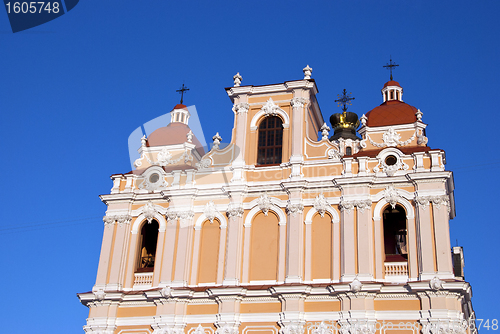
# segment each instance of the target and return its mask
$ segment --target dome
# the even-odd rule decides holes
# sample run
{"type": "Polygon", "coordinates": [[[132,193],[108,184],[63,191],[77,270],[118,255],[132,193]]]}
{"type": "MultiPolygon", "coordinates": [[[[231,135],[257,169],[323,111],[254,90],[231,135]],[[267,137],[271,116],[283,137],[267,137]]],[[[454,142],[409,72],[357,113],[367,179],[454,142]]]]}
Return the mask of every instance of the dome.
{"type": "MultiPolygon", "coordinates": [[[[181,144],[185,143],[187,140],[187,135],[191,130],[188,125],[178,122],[174,122],[176,123],[171,123],[164,127],[159,128],[149,135],[147,139],[147,146],[152,147],[157,146],[161,146],[181,144]]],[[[201,155],[205,154],[204,150],[201,144],[197,138],[193,135],[192,143],[196,145],[196,149],[201,155]]]]}
{"type": "Polygon", "coordinates": [[[405,103],[397,100],[391,100],[384,103],[368,112],[365,116],[367,117],[366,125],[370,127],[387,126],[391,125],[406,124],[413,123],[417,121],[416,113],[418,109],[405,103]]]}
{"type": "Polygon", "coordinates": [[[387,82],[386,82],[383,87],[386,88],[384,87],[392,86],[396,86],[401,87],[399,83],[395,81],[391,80],[387,82]]]}
{"type": "Polygon", "coordinates": [[[182,104],[178,104],[173,108],[176,109],[186,109],[187,107],[186,105],[182,104]]]}

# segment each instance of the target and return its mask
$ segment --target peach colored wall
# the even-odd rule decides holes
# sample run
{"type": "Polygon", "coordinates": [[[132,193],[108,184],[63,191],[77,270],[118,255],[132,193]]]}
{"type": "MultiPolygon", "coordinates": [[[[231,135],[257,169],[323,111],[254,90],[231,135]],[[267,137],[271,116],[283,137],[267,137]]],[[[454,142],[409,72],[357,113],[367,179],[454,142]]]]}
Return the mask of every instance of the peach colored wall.
{"type": "Polygon", "coordinates": [[[341,310],[341,302],[339,301],[306,301],[304,304],[304,311],[307,312],[336,312],[341,310]]]}
{"type": "Polygon", "coordinates": [[[118,308],[117,317],[139,317],[152,316],[156,315],[156,306],[148,306],[144,307],[122,307],[118,308]]]}
{"type": "Polygon", "coordinates": [[[251,230],[250,255],[250,281],[255,280],[276,280],[277,278],[278,241],[278,224],[279,220],[277,216],[274,212],[269,211],[267,217],[261,212],[256,215],[252,222],[251,230]]]}
{"type": "Polygon", "coordinates": [[[392,300],[375,300],[374,302],[374,306],[375,310],[385,311],[385,310],[389,311],[390,310],[420,310],[421,305],[419,300],[394,300],[390,299],[392,300]]]}
{"type": "Polygon", "coordinates": [[[242,303],[240,306],[240,312],[243,313],[277,313],[281,312],[281,303],[279,302],[268,302],[266,303],[242,303]]]}
{"type": "Polygon", "coordinates": [[[331,279],[332,265],[332,227],[331,218],[327,213],[322,218],[318,213],[313,217],[312,228],[312,279],[331,279]]]}
{"type": "Polygon", "coordinates": [[[214,303],[215,304],[202,304],[196,305],[198,304],[193,304],[187,305],[187,309],[186,314],[190,315],[195,314],[217,314],[218,312],[218,304],[214,303]]]}
{"type": "Polygon", "coordinates": [[[216,218],[211,224],[208,220],[203,223],[201,234],[201,240],[198,276],[198,283],[215,283],[217,280],[217,273],[219,249],[220,237],[220,223],[216,218]]]}

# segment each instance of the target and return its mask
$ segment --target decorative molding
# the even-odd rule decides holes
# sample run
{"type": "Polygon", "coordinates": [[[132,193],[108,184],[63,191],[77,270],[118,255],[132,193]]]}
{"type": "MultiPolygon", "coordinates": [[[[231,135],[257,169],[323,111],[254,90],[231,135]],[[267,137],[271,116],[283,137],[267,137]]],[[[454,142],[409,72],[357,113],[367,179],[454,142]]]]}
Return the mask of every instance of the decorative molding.
{"type": "Polygon", "coordinates": [[[191,220],[194,216],[194,211],[190,209],[182,210],[178,210],[171,207],[170,207],[166,209],[165,217],[170,224],[173,220],[174,222],[178,219],[182,221],[191,220]]]}
{"type": "Polygon", "coordinates": [[[166,182],[163,174],[163,170],[155,170],[155,169],[150,172],[146,173],[142,179],[143,183],[142,181],[138,186],[139,189],[144,189],[150,192],[157,190],[161,190],[167,188],[168,184],[168,182],[166,182]],[[150,181],[153,174],[158,174],[158,179],[154,182],[150,181]]]}
{"type": "Polygon", "coordinates": [[[329,150],[328,151],[328,159],[330,159],[339,160],[342,156],[339,150],[333,148],[329,150]]]}
{"type": "Polygon", "coordinates": [[[239,332],[238,327],[240,327],[236,324],[233,325],[226,323],[222,324],[217,324],[217,327],[216,334],[238,334],[239,332]]]}
{"type": "Polygon", "coordinates": [[[161,296],[165,298],[169,298],[171,295],[171,289],[168,285],[167,287],[162,288],[162,290],[160,290],[160,292],[161,296]]]}
{"type": "Polygon", "coordinates": [[[272,203],[270,199],[267,194],[267,192],[259,197],[257,204],[260,209],[264,214],[266,216],[268,215],[268,211],[271,209],[272,205],[272,203]]]}
{"type": "Polygon", "coordinates": [[[341,200],[339,204],[339,207],[342,211],[345,210],[349,213],[356,207],[360,212],[364,212],[365,209],[371,208],[372,201],[370,199],[360,200],[354,200],[350,201],[346,200],[341,197],[341,200]]]}
{"type": "Polygon", "coordinates": [[[322,140],[327,140],[329,135],[329,131],[331,130],[329,126],[325,122],[320,129],[322,134],[322,140]]]}
{"type": "Polygon", "coordinates": [[[234,86],[235,87],[239,87],[242,81],[242,77],[239,72],[237,74],[233,76],[234,86]]]}
{"type": "Polygon", "coordinates": [[[316,210],[320,215],[323,219],[325,213],[330,206],[330,205],[322,193],[321,192],[314,200],[314,207],[316,210]]]}
{"type": "Polygon", "coordinates": [[[307,99],[306,99],[302,97],[295,97],[293,98],[292,98],[291,102],[290,102],[293,108],[303,107],[306,102],[307,104],[307,99]]]}
{"type": "Polygon", "coordinates": [[[282,325],[282,326],[279,331],[279,334],[303,334],[304,332],[304,328],[303,324],[297,321],[295,322],[291,322],[285,325],[282,325]]]}
{"type": "Polygon", "coordinates": [[[449,209],[450,205],[449,195],[439,195],[437,196],[416,196],[415,199],[415,203],[419,206],[423,208],[423,210],[425,210],[429,204],[430,203],[431,203],[438,209],[443,205],[447,205],[449,209]]]}
{"type": "Polygon", "coordinates": [[[355,201],[355,205],[360,212],[364,212],[365,209],[367,209],[371,208],[372,202],[370,199],[365,199],[367,200],[361,200],[355,201]]]}
{"type": "Polygon", "coordinates": [[[239,103],[234,105],[232,110],[237,114],[242,113],[246,113],[249,111],[250,107],[251,106],[247,103],[239,103]]]}
{"type": "Polygon", "coordinates": [[[359,278],[355,278],[349,285],[350,291],[357,293],[361,291],[363,284],[357,279],[359,278]]]}
{"type": "Polygon", "coordinates": [[[169,207],[170,208],[167,208],[165,215],[166,218],[169,223],[176,220],[177,218],[177,212],[175,212],[173,208],[169,207]]]}
{"type": "Polygon", "coordinates": [[[312,328],[311,334],[334,334],[334,332],[332,326],[329,326],[327,325],[322,321],[320,324],[313,329],[312,328]]]}
{"type": "Polygon", "coordinates": [[[348,213],[350,213],[354,207],[354,201],[348,201],[341,197],[339,205],[339,207],[341,211],[345,211],[348,213]]]}
{"type": "Polygon", "coordinates": [[[460,319],[455,320],[447,319],[431,319],[427,320],[419,320],[422,325],[422,334],[463,334],[467,333],[468,323],[466,320],[460,319]]]}
{"type": "Polygon", "coordinates": [[[149,163],[153,165],[158,165],[162,167],[169,165],[178,164],[176,163],[180,162],[183,158],[185,163],[186,163],[193,160],[192,156],[188,150],[188,148],[185,148],[184,151],[178,159],[172,159],[173,156],[167,148],[168,147],[164,147],[157,155],[157,159],[156,164],[154,161],[150,160],[148,156],[146,154],[146,157],[149,163]]]}
{"type": "Polygon", "coordinates": [[[244,210],[241,204],[234,203],[230,203],[226,212],[226,214],[229,219],[238,217],[242,217],[244,213],[244,210]]]}
{"type": "Polygon", "coordinates": [[[192,143],[192,140],[194,136],[193,132],[191,130],[186,134],[187,140],[187,142],[192,143]]]}
{"type": "Polygon", "coordinates": [[[392,184],[388,186],[387,186],[384,191],[384,197],[387,202],[391,205],[392,209],[395,209],[396,204],[400,201],[402,197],[401,196],[397,190],[396,190],[392,184]]]}
{"type": "Polygon", "coordinates": [[[277,105],[276,105],[272,99],[273,98],[269,98],[269,99],[266,103],[261,109],[264,112],[265,116],[274,116],[278,115],[280,111],[285,112],[277,105]]]}
{"type": "Polygon", "coordinates": [[[207,159],[202,159],[200,162],[195,164],[195,165],[198,170],[205,169],[206,169],[210,167],[212,163],[210,158],[205,158],[207,159]]]}
{"type": "Polygon", "coordinates": [[[313,69],[308,65],[304,68],[303,67],[304,79],[311,79],[311,77],[313,69]]]}
{"type": "Polygon", "coordinates": [[[304,209],[304,206],[301,200],[299,203],[293,203],[289,200],[288,200],[286,208],[287,213],[293,215],[291,216],[295,216],[298,213],[302,213],[304,209]]]}
{"type": "Polygon", "coordinates": [[[219,214],[218,210],[217,210],[213,201],[209,201],[205,206],[204,210],[204,214],[206,218],[211,222],[212,224],[217,214],[219,214]]]}
{"type": "Polygon", "coordinates": [[[155,207],[151,201],[147,201],[149,202],[144,206],[143,205],[142,211],[144,215],[148,222],[148,224],[152,224],[151,223],[154,218],[155,214],[158,214],[158,210],[155,207]]]}
{"type": "Polygon", "coordinates": [[[164,326],[152,324],[151,327],[154,328],[153,334],[184,334],[184,329],[182,328],[168,326],[164,327],[164,326]]]}
{"type": "Polygon", "coordinates": [[[220,136],[218,132],[212,137],[213,141],[213,144],[212,149],[214,149],[218,150],[221,142],[222,141],[222,137],[220,136]]]}
{"type": "Polygon", "coordinates": [[[339,333],[342,334],[375,334],[376,330],[376,320],[360,319],[349,319],[347,320],[339,321],[340,326],[339,333]]]}
{"type": "Polygon", "coordinates": [[[438,278],[440,277],[435,276],[431,281],[430,279],[429,285],[431,289],[435,290],[439,290],[443,288],[443,281],[438,278]]]}
{"type": "Polygon", "coordinates": [[[389,127],[383,134],[382,139],[383,139],[383,143],[377,143],[371,139],[371,137],[367,134],[366,133],[366,137],[373,146],[381,148],[385,147],[389,147],[404,146],[408,145],[414,140],[416,136],[416,131],[409,139],[405,141],[400,141],[401,137],[401,136],[393,127],[389,127]]]}

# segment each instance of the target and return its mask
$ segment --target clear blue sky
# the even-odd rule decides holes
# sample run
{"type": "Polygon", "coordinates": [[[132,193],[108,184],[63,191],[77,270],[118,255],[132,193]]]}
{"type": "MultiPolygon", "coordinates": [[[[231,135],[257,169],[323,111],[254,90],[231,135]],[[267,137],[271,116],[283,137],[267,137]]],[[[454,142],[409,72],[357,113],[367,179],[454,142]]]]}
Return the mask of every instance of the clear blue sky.
{"type": "Polygon", "coordinates": [[[430,147],[447,150],[447,168],[455,172],[457,217],[450,223],[452,244],[464,245],[466,279],[473,284],[474,306],[478,318],[500,319],[497,290],[491,290],[500,274],[497,239],[500,234],[497,194],[500,187],[497,168],[500,163],[497,134],[499,77],[499,26],[500,2],[496,1],[273,1],[248,1],[84,0],[70,12],[47,24],[16,34],[11,32],[6,13],[0,10],[0,125],[2,192],[0,218],[0,257],[2,296],[1,331],[7,333],[81,333],[89,310],[77,300],[76,293],[90,290],[94,284],[101,242],[105,207],[97,196],[109,192],[112,186],[110,174],[130,171],[127,142],[128,135],[140,125],[169,111],[180,100],[176,91],[183,82],[190,88],[184,104],[196,106],[208,141],[218,131],[225,142],[229,141],[233,120],[232,105],[223,88],[232,85],[232,76],[238,71],[243,77],[243,84],[259,85],[301,79],[303,66],[310,64],[320,92],[318,98],[325,119],[339,110],[334,100],[344,87],[357,98],[349,109],[362,115],[382,102],[380,90],[390,75],[383,67],[391,56],[399,65],[393,76],[404,87],[404,101],[423,110],[430,147]]]}

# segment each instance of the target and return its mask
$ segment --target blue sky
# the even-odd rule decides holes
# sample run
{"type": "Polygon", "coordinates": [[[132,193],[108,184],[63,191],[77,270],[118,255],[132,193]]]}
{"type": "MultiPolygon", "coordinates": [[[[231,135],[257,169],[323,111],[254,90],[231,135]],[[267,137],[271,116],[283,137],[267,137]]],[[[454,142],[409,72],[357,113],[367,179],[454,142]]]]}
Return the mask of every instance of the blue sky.
{"type": "Polygon", "coordinates": [[[76,293],[90,290],[94,284],[101,242],[105,207],[97,196],[109,192],[112,186],[109,175],[130,171],[127,141],[129,134],[140,125],[169,111],[180,100],[176,91],[184,82],[190,89],[184,100],[186,105],[195,105],[208,143],[216,132],[229,142],[233,120],[232,105],[223,88],[232,85],[232,76],[239,71],[245,84],[259,85],[302,79],[302,67],[309,63],[319,89],[318,99],[325,119],[340,110],[334,101],[344,87],[357,98],[349,110],[362,115],[382,102],[380,90],[390,75],[383,67],[391,56],[399,65],[393,76],[404,87],[404,101],[423,110],[430,146],[447,151],[447,168],[455,173],[457,217],[450,223],[452,244],[464,245],[466,279],[473,285],[473,303],[478,319],[500,319],[494,280],[500,275],[497,240],[500,231],[496,195],[500,186],[496,169],[500,162],[496,126],[498,122],[499,24],[500,3],[496,1],[410,1],[390,0],[368,1],[254,1],[250,2],[139,0],[83,0],[69,13],[44,25],[16,34],[11,32],[6,13],[0,13],[0,44],[2,48],[0,75],[0,125],[2,191],[0,219],[0,234],[2,301],[1,324],[5,333],[81,333],[89,310],[77,300],[76,293]]]}

